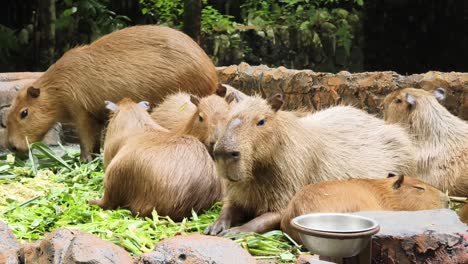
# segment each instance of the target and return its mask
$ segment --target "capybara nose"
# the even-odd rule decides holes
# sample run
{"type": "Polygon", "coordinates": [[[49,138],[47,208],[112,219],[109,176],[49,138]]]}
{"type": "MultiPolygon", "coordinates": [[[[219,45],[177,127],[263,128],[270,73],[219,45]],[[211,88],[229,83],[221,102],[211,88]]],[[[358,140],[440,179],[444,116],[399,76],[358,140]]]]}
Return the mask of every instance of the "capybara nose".
{"type": "Polygon", "coordinates": [[[240,158],[240,152],[238,151],[215,151],[214,154],[214,159],[217,160],[221,159],[230,160],[239,160],[240,158]]]}

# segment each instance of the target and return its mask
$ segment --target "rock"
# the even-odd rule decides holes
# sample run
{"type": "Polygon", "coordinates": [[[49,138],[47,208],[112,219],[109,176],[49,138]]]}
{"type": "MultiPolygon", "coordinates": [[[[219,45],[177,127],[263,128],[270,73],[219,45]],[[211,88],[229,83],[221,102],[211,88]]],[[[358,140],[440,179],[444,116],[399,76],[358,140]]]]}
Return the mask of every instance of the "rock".
{"type": "Polygon", "coordinates": [[[0,221],[0,263],[9,264],[14,264],[19,263],[18,258],[18,253],[20,249],[20,245],[10,229],[4,222],[0,221]]]}
{"type": "Polygon", "coordinates": [[[322,260],[319,259],[319,256],[315,255],[302,254],[300,255],[299,255],[295,263],[296,264],[325,264],[330,263],[328,264],[334,263],[322,260]]]}
{"type": "Polygon", "coordinates": [[[74,263],[89,264],[134,263],[128,252],[122,248],[117,246],[110,242],[101,239],[94,235],[82,232],[78,230],[64,229],[58,229],[45,235],[44,239],[24,247],[21,256],[23,263],[35,263],[42,264],[51,263],[55,264],[64,263],[74,263]]]}
{"type": "Polygon", "coordinates": [[[0,82],[5,82],[18,80],[27,79],[36,79],[40,77],[43,73],[44,72],[11,72],[7,73],[0,73],[0,82]]]}
{"type": "Polygon", "coordinates": [[[457,215],[454,211],[447,209],[441,209],[439,210],[434,210],[407,212],[379,211],[381,212],[360,212],[356,214],[374,219],[380,224],[381,228],[379,232],[373,237],[372,250],[372,263],[397,263],[401,264],[410,263],[468,263],[468,225],[461,223],[457,215]]]}
{"type": "Polygon", "coordinates": [[[237,244],[229,239],[220,237],[208,236],[196,234],[190,235],[182,235],[166,239],[158,243],[153,251],[140,257],[137,263],[152,264],[175,263],[207,263],[211,264],[248,263],[255,263],[255,259],[246,251],[237,244]]]}

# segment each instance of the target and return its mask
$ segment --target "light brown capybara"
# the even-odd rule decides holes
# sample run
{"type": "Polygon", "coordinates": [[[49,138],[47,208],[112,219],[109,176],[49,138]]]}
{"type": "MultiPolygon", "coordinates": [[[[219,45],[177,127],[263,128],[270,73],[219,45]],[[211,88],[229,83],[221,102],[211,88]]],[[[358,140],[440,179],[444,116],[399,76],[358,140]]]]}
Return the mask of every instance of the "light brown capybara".
{"type": "Polygon", "coordinates": [[[388,179],[354,179],[343,181],[331,181],[308,185],[304,187],[298,192],[294,196],[282,214],[281,229],[296,241],[301,242],[299,235],[291,227],[290,221],[294,218],[298,216],[310,213],[347,213],[361,211],[377,211],[381,210],[392,211],[408,211],[425,210],[447,208],[449,200],[447,196],[436,188],[410,177],[401,176],[397,177],[393,174],[389,174],[388,179]]]}
{"type": "Polygon", "coordinates": [[[417,171],[415,177],[430,184],[443,191],[448,191],[450,195],[468,197],[468,123],[453,115],[443,106],[439,102],[445,99],[445,90],[442,88],[435,89],[432,93],[421,89],[407,88],[393,92],[386,97],[383,104],[384,119],[389,123],[398,123],[405,127],[412,138],[416,151],[417,171]]]}
{"type": "Polygon", "coordinates": [[[179,91],[189,92],[198,96],[204,96],[214,93],[218,83],[215,67],[207,55],[190,37],[179,31],[166,27],[147,25],[126,28],[102,37],[91,44],[72,49],[67,52],[40,77],[29,86],[20,90],[12,105],[8,118],[7,130],[9,148],[22,153],[28,149],[25,137],[30,142],[40,141],[51,127],[57,122],[72,122],[77,128],[80,137],[81,159],[90,161],[92,152],[99,152],[100,133],[108,115],[102,103],[105,100],[118,101],[125,97],[138,101],[146,100],[153,104],[159,103],[166,95],[179,91]]]}
{"type": "Polygon", "coordinates": [[[205,230],[205,234],[216,235],[250,231],[260,233],[280,227],[280,213],[286,206],[295,193],[305,185],[325,181],[358,178],[384,178],[390,170],[400,174],[411,175],[414,163],[411,141],[404,129],[397,125],[391,125],[361,110],[348,106],[337,106],[302,117],[293,112],[279,111],[283,104],[282,94],[276,94],[266,100],[256,96],[245,98],[232,107],[226,128],[215,145],[214,154],[219,176],[227,180],[226,190],[223,207],[219,219],[205,230]],[[239,227],[230,228],[246,221],[250,221],[239,227]]]}
{"type": "Polygon", "coordinates": [[[458,213],[460,220],[464,223],[468,224],[468,203],[466,204],[462,207],[458,213]]]}
{"type": "MultiPolygon", "coordinates": [[[[138,130],[130,137],[122,138],[123,142],[105,170],[104,189],[104,194],[101,200],[93,200],[89,202],[105,209],[126,208],[141,216],[150,216],[154,208],[161,215],[168,215],[175,221],[179,221],[183,218],[191,215],[191,210],[198,212],[209,208],[221,198],[222,188],[212,159],[202,143],[192,136],[175,134],[157,126],[145,131],[138,130]]],[[[147,120],[151,120],[145,103],[136,104],[129,99],[125,99],[116,105],[107,102],[107,106],[113,111],[109,126],[125,128],[126,120],[119,115],[147,120]],[[113,124],[122,120],[125,124],[113,124]]],[[[111,133],[108,138],[114,138],[111,133]]],[[[114,132],[108,130],[107,134],[114,132]]]]}
{"type": "Polygon", "coordinates": [[[230,107],[234,100],[237,102],[240,98],[244,98],[247,96],[229,85],[220,84],[215,94],[200,98],[196,96],[184,93],[180,93],[169,96],[162,104],[155,108],[151,116],[157,123],[164,127],[181,134],[191,135],[197,138],[206,145],[211,155],[214,144],[219,137],[227,121],[228,114],[230,107]]]}
{"type": "MultiPolygon", "coordinates": [[[[167,96],[159,105],[152,110],[151,117],[160,125],[170,130],[177,130],[183,128],[192,118],[197,111],[197,106],[192,103],[190,93],[179,92],[167,96]]],[[[236,99],[248,96],[231,86],[226,84],[219,84],[215,93],[220,96],[228,98],[233,95],[236,99]]]]}
{"type": "MultiPolygon", "coordinates": [[[[104,144],[104,167],[107,167],[115,155],[126,143],[127,139],[131,138],[135,134],[139,132],[152,131],[156,129],[168,132],[168,130],[157,124],[148,114],[144,115],[139,111],[133,111],[134,103],[130,101],[123,100],[120,107],[109,101],[105,101],[106,108],[111,111],[111,113],[115,112],[120,109],[119,114],[117,115],[113,115],[113,122],[110,122],[106,129],[104,144]]],[[[148,110],[150,106],[148,102],[143,101],[138,103],[141,108],[148,110]]]]}

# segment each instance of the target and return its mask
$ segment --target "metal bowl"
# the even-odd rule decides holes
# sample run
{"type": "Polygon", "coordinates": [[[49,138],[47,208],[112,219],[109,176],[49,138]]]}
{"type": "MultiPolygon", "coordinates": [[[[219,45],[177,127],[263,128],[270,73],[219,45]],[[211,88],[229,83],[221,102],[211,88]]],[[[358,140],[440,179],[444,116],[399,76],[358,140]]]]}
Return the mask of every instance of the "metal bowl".
{"type": "Polygon", "coordinates": [[[372,236],[379,231],[380,227],[376,221],[365,217],[350,214],[334,213],[315,213],[299,216],[291,220],[291,225],[298,233],[303,243],[311,253],[317,254],[322,256],[335,257],[351,257],[359,254],[369,243],[372,236]]]}

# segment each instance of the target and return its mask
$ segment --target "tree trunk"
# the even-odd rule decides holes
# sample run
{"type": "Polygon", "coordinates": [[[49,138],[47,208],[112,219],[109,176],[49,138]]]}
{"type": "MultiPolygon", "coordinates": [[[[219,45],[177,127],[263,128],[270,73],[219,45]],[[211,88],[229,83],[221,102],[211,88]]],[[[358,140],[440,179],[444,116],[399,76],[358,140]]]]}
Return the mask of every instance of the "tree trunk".
{"type": "Polygon", "coordinates": [[[55,48],[55,23],[56,19],[55,0],[39,0],[38,5],[38,10],[36,18],[35,50],[34,52],[36,56],[36,64],[39,69],[46,69],[54,62],[55,48]]]}
{"type": "Polygon", "coordinates": [[[184,0],[184,4],[183,25],[183,31],[199,44],[201,45],[200,34],[201,36],[201,0],[184,0]]]}

